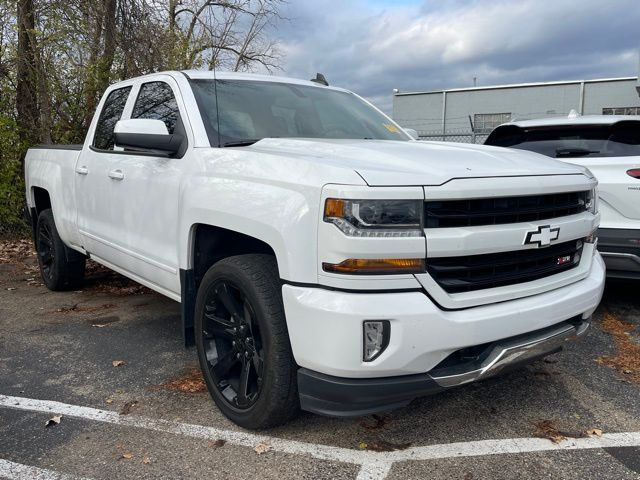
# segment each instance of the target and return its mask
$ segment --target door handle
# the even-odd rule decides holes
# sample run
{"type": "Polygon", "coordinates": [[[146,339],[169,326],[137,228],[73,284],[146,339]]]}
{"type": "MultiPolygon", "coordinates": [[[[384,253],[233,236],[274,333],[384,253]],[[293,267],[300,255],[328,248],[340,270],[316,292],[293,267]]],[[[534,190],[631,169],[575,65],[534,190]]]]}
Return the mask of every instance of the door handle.
{"type": "Polygon", "coordinates": [[[117,169],[109,172],[108,176],[112,179],[117,180],[123,180],[124,178],[124,174],[121,169],[117,169]]]}
{"type": "Polygon", "coordinates": [[[75,170],[76,173],[82,175],[87,175],[89,172],[88,168],[85,166],[79,166],[81,167],[77,167],[75,170]]]}

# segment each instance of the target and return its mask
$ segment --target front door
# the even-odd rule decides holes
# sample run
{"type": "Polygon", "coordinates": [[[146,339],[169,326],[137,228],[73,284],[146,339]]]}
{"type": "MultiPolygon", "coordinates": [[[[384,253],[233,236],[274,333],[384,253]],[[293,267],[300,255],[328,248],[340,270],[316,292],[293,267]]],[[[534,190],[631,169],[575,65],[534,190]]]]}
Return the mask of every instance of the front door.
{"type": "MultiPolygon", "coordinates": [[[[130,151],[115,151],[111,153],[93,152],[94,157],[102,155],[108,158],[106,167],[90,165],[107,183],[101,183],[96,201],[96,210],[102,211],[104,221],[96,222],[88,221],[91,228],[84,234],[93,240],[92,248],[97,248],[92,253],[122,270],[133,278],[149,284],[157,290],[171,297],[179,298],[180,290],[178,259],[178,227],[180,186],[186,158],[170,158],[130,151]]],[[[172,86],[162,81],[153,81],[134,87],[135,102],[126,109],[123,117],[159,119],[164,121],[170,133],[177,131],[186,134],[172,86]]],[[[100,158],[92,158],[91,164],[99,165],[100,158]]]]}

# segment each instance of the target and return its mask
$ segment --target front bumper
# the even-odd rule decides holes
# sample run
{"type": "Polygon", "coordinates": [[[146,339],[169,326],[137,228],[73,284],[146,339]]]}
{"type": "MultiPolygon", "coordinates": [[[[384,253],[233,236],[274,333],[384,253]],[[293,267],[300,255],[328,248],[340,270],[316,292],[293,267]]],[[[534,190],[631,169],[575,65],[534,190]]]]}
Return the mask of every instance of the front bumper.
{"type": "Polygon", "coordinates": [[[640,279],[640,230],[634,229],[620,229],[602,228],[598,230],[598,248],[607,266],[607,276],[611,278],[636,279],[640,279]]]}
{"type": "MultiPolygon", "coordinates": [[[[497,366],[487,369],[481,364],[462,372],[435,375],[433,371],[454,352],[473,347],[491,345],[508,346],[504,339],[512,340],[557,326],[571,319],[573,323],[589,318],[600,302],[604,287],[605,268],[601,256],[595,253],[589,275],[580,281],[546,292],[518,299],[458,310],[442,310],[422,291],[378,293],[356,293],[289,285],[283,285],[283,297],[288,329],[295,360],[300,367],[299,386],[303,408],[325,413],[358,415],[369,410],[363,407],[356,390],[348,386],[369,385],[368,389],[398,392],[385,399],[385,409],[405,404],[413,398],[495,373],[507,352],[497,357],[497,366]],[[363,345],[362,330],[364,320],[388,320],[391,326],[389,344],[382,354],[370,363],[362,360],[363,345]],[[321,391],[329,390],[324,379],[331,384],[339,384],[337,402],[342,409],[313,406],[311,398],[322,399],[321,391]],[[460,374],[465,377],[448,380],[442,377],[460,374]],[[354,397],[347,393],[348,389],[354,391],[354,397]],[[405,380],[412,386],[408,389],[405,380]]],[[[374,407],[378,411],[382,407],[376,399],[374,407]]],[[[329,405],[337,399],[330,396],[329,405]]]]}
{"type": "Polygon", "coordinates": [[[498,341],[485,346],[478,353],[476,358],[460,364],[437,367],[426,374],[422,374],[370,379],[348,379],[330,376],[302,368],[298,373],[298,385],[300,396],[301,408],[314,413],[335,416],[361,416],[405,406],[415,398],[435,393],[463,384],[485,379],[560,350],[564,342],[584,334],[589,326],[589,320],[579,317],[532,333],[498,341]]]}

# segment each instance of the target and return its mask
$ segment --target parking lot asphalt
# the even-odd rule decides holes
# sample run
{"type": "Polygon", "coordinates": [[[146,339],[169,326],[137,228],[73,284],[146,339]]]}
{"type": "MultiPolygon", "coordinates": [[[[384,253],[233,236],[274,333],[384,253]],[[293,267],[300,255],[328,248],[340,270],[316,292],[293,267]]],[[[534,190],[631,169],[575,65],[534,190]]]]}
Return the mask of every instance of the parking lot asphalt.
{"type": "Polygon", "coordinates": [[[555,478],[640,479],[640,283],[609,282],[589,334],[580,341],[568,343],[564,351],[507,375],[417,400],[406,408],[374,417],[337,419],[305,414],[285,426],[262,432],[243,431],[220,414],[203,387],[194,350],[183,348],[178,304],[105,270],[92,265],[82,291],[54,293],[42,286],[28,242],[3,242],[0,249],[0,478],[211,478],[303,478],[476,479],[555,478]]]}

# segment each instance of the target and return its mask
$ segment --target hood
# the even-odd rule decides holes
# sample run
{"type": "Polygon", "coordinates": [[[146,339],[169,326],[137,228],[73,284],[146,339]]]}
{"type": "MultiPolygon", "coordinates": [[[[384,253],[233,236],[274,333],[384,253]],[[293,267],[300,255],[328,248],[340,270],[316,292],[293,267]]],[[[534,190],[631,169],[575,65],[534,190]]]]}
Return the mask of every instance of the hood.
{"type": "Polygon", "coordinates": [[[469,144],[456,144],[441,142],[361,140],[291,139],[272,138],[259,141],[246,149],[254,152],[288,156],[338,167],[353,169],[371,186],[431,186],[441,185],[456,178],[556,175],[582,174],[578,167],[557,161],[548,157],[528,151],[469,144]]]}

